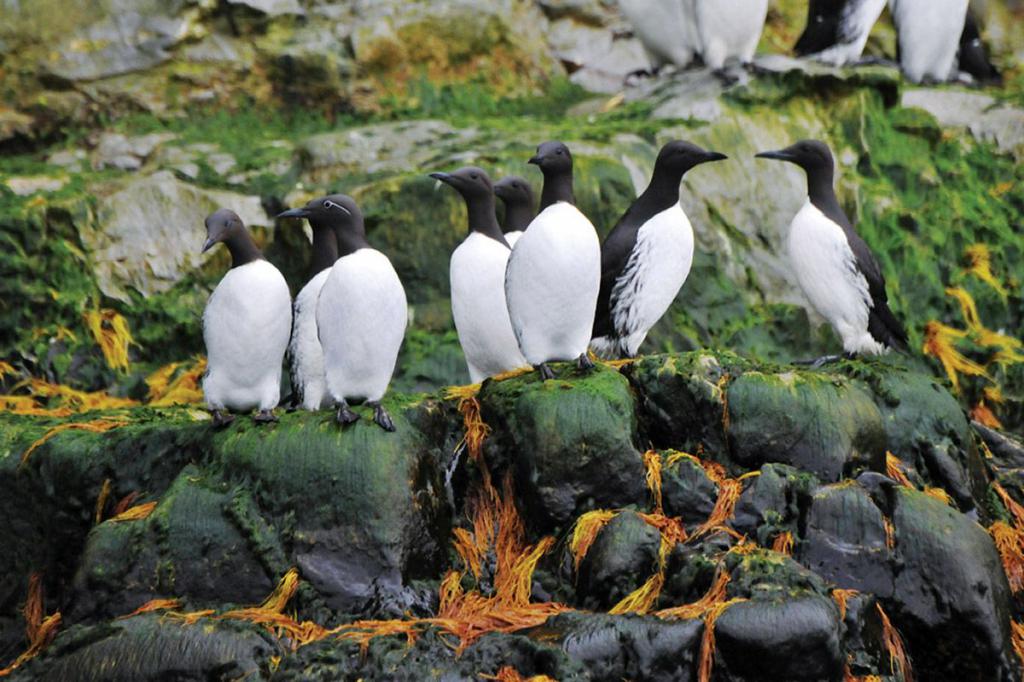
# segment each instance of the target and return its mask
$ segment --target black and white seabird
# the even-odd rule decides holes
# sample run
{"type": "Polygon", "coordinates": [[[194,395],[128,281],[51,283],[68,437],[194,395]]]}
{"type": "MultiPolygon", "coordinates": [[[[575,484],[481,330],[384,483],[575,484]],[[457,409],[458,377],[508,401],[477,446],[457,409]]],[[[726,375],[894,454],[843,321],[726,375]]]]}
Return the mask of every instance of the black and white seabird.
{"type": "Polygon", "coordinates": [[[956,59],[964,29],[969,0],[889,0],[890,8],[897,31],[897,36],[900,66],[906,78],[917,83],[928,81],[945,82],[955,75],[956,59]]]}
{"type": "Polygon", "coordinates": [[[608,358],[635,357],[649,331],[669,307],[688,276],[694,252],[694,236],[692,227],[679,202],[679,188],[683,175],[696,165],[728,158],[720,153],[707,151],[685,141],[673,141],[663,146],[656,161],[650,184],[619,220],[602,245],[602,274],[591,345],[596,354],[608,358]]]}
{"type": "MultiPolygon", "coordinates": [[[[322,199],[314,199],[308,203],[304,209],[293,209],[280,214],[277,218],[308,218],[312,231],[312,255],[309,280],[296,297],[293,308],[293,327],[288,351],[293,399],[293,404],[309,411],[315,411],[331,405],[327,390],[323,355],[316,322],[316,305],[323,285],[338,255],[336,238],[332,229],[321,217],[322,199]]],[[[339,197],[331,195],[328,200],[337,201],[339,197]]]]}
{"type": "Polygon", "coordinates": [[[323,351],[327,389],[330,397],[338,406],[337,421],[345,426],[359,419],[348,403],[365,400],[374,409],[374,421],[385,430],[394,431],[393,421],[380,403],[390,383],[406,328],[408,313],[405,291],[389,259],[382,253],[370,247],[366,239],[363,215],[353,199],[346,195],[336,194],[320,198],[290,214],[294,217],[310,217],[332,228],[337,241],[338,256],[321,289],[316,308],[316,322],[323,351]]]}
{"type": "Polygon", "coordinates": [[[716,71],[721,70],[730,59],[738,59],[743,65],[752,62],[766,20],[768,0],[693,0],[695,12],[695,25],[701,53],[705,65],[716,71]]]}
{"type": "Polygon", "coordinates": [[[856,62],[860,59],[871,31],[885,6],[887,0],[810,0],[806,27],[793,49],[800,56],[808,56],[819,61],[839,66],[856,62]]]}
{"type": "Polygon", "coordinates": [[[791,266],[803,292],[816,311],[827,319],[840,337],[847,354],[881,354],[890,349],[906,350],[907,337],[905,331],[888,306],[884,277],[874,256],[841,209],[833,188],[834,163],[830,148],[819,140],[803,140],[783,150],[758,153],[757,157],[791,162],[801,167],[807,175],[808,199],[792,221],[786,241],[791,266]]]}
{"type": "Polygon", "coordinates": [[[504,287],[505,272],[511,250],[498,225],[495,212],[494,189],[486,172],[470,165],[451,173],[432,173],[431,177],[451,185],[464,199],[467,207],[469,234],[453,253],[450,262],[451,302],[454,322],[467,363],[472,382],[477,383],[488,377],[525,366],[527,362],[521,353],[509,318],[504,287]]]}
{"type": "Polygon", "coordinates": [[[634,35],[642,44],[650,62],[652,74],[661,68],[669,65],[681,68],[688,66],[699,51],[693,0],[619,0],[619,7],[622,14],[632,26],[634,35]]]}
{"type": "Polygon", "coordinates": [[[958,60],[959,70],[968,73],[976,83],[999,83],[1002,79],[1000,72],[990,60],[981,38],[978,23],[973,8],[969,7],[965,20],[964,28],[960,41],[958,60]]]}
{"type": "Polygon", "coordinates": [[[527,180],[518,176],[509,176],[501,179],[494,186],[494,194],[501,199],[505,207],[505,211],[503,228],[505,239],[512,248],[536,215],[534,194],[531,186],[527,180]]]}
{"type": "Polygon", "coordinates": [[[265,259],[238,215],[228,209],[219,209],[204,220],[208,236],[202,249],[203,253],[222,241],[231,253],[232,266],[211,294],[203,314],[203,332],[207,355],[207,370],[202,383],[205,398],[216,426],[226,425],[235,419],[225,410],[244,411],[258,409],[255,422],[277,421],[272,411],[278,403],[280,396],[281,365],[289,340],[292,319],[291,298],[287,283],[279,270],[265,259]]]}
{"type": "Polygon", "coordinates": [[[505,290],[511,322],[521,350],[526,360],[538,370],[544,379],[554,378],[547,362],[577,359],[580,368],[591,368],[592,364],[587,355],[600,283],[601,267],[600,243],[593,225],[574,205],[572,157],[568,148],[561,142],[552,141],[541,144],[529,163],[538,165],[545,176],[539,213],[513,248],[506,271],[505,290]]]}

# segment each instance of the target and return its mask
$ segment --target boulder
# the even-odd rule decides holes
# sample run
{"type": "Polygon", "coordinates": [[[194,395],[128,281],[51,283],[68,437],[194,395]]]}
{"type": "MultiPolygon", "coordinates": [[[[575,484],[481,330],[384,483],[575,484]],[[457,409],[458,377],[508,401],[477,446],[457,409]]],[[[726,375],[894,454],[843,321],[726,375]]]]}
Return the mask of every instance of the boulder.
{"type": "Polygon", "coordinates": [[[594,611],[606,611],[643,584],[647,579],[658,571],[659,551],[662,536],[657,529],[648,524],[634,512],[626,511],[613,518],[599,533],[580,564],[576,580],[577,604],[584,609],[594,611]]]}

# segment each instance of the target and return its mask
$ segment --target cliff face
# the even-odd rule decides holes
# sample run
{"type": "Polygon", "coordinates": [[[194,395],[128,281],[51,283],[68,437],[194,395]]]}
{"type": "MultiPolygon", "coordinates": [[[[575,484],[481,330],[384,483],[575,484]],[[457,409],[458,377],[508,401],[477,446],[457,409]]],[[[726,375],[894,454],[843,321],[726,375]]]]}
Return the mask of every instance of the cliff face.
{"type": "Polygon", "coordinates": [[[560,679],[697,679],[700,666],[713,666],[715,680],[839,680],[844,674],[889,676],[902,665],[892,641],[899,636],[919,679],[1011,680],[1021,673],[1011,643],[1011,614],[1019,607],[987,526],[1014,519],[998,481],[1015,492],[1022,447],[1003,440],[1001,455],[986,456],[954,398],[929,378],[892,364],[844,362],[823,373],[752,363],[725,352],[650,356],[618,369],[602,365],[589,375],[563,364],[552,382],[525,375],[441,394],[390,397],[397,432],[389,435],[365,419],[342,432],[327,414],[291,413],[267,428],[243,419],[218,432],[202,412],[185,408],[133,408],[58,420],[4,415],[0,467],[4,589],[3,652],[18,651],[25,618],[15,611],[30,572],[43,574],[39,614],[62,613],[59,633],[46,652],[15,670],[15,679],[236,679],[473,679],[511,665],[523,675],[544,674],[560,679]]]}
{"type": "MultiPolygon", "coordinates": [[[[728,83],[701,68],[622,85],[625,74],[643,66],[642,50],[610,2],[325,2],[301,0],[1,2],[0,39],[0,547],[0,666],[45,648],[14,671],[21,679],[479,679],[480,674],[574,679],[831,680],[849,676],[906,679],[900,641],[921,680],[1017,680],[1024,545],[1023,449],[1011,436],[1024,425],[1024,323],[1019,262],[1024,254],[1024,89],[1018,4],[988,2],[985,34],[1006,77],[1002,87],[910,87],[886,65],[836,70],[783,57],[803,23],[804,3],[774,2],[756,68],[728,83]],[[426,175],[470,163],[541,182],[528,160],[538,142],[554,137],[573,148],[579,205],[604,235],[646,183],[659,145],[679,137],[730,156],[686,175],[681,198],[698,240],[691,276],[635,363],[582,376],[566,365],[552,383],[526,375],[453,390],[468,379],[449,313],[448,258],[465,233],[463,204],[426,175]],[[351,193],[365,210],[370,241],[391,257],[408,291],[412,320],[388,403],[399,430],[387,435],[365,420],[341,433],[328,414],[282,414],[282,423],[259,429],[244,418],[216,432],[197,403],[202,305],[228,264],[226,252],[200,256],[204,215],[221,206],[237,211],[296,292],[305,281],[310,242],[296,225],[275,226],[273,214],[330,190],[351,193]],[[839,200],[883,265],[893,309],[909,329],[912,353],[880,362],[843,362],[815,372],[788,363],[838,351],[838,341],[804,301],[781,252],[784,230],[805,196],[798,170],[752,156],[806,137],[825,139],[837,153],[839,200]]],[[[868,53],[892,55],[892,33],[883,20],[868,53]]]]}

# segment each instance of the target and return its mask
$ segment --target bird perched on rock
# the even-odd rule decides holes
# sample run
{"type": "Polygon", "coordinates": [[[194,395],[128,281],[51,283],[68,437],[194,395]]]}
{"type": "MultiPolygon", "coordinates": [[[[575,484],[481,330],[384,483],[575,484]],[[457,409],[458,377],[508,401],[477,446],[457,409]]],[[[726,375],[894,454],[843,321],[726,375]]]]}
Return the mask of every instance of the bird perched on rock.
{"type": "Polygon", "coordinates": [[[673,141],[661,147],[650,183],[619,220],[602,245],[602,272],[591,346],[598,355],[607,358],[634,357],[648,332],[668,309],[687,277],[692,263],[694,240],[692,227],[679,202],[679,188],[683,175],[696,165],[728,158],[721,153],[707,151],[685,141],[673,141]]]}
{"type": "Polygon", "coordinates": [[[511,250],[498,225],[495,212],[494,189],[486,172],[470,165],[451,173],[431,173],[432,177],[452,186],[464,199],[467,207],[469,235],[453,252],[450,263],[451,298],[453,317],[472,381],[477,383],[490,376],[525,366],[527,362],[521,353],[509,318],[504,287],[505,271],[511,250]]]}
{"type": "Polygon", "coordinates": [[[805,28],[794,48],[797,55],[810,57],[819,61],[839,66],[856,62],[860,59],[871,31],[886,4],[886,0],[810,0],[808,7],[808,16],[805,28]]]}
{"type": "MultiPolygon", "coordinates": [[[[840,337],[847,354],[881,354],[890,349],[906,349],[907,333],[889,308],[884,277],[874,256],[841,209],[833,188],[834,162],[829,146],[819,140],[802,140],[782,150],[758,153],[756,157],[791,162],[801,167],[807,175],[807,201],[792,221],[787,239],[789,261],[801,288],[812,305],[832,326],[840,337]]],[[[829,357],[820,359],[817,364],[833,359],[829,357]]]]}
{"type": "Polygon", "coordinates": [[[652,72],[656,73],[664,66],[670,65],[682,68],[690,64],[700,49],[695,18],[694,0],[620,0],[619,9],[632,26],[634,35],[642,44],[650,62],[652,72]]]}
{"type": "Polygon", "coordinates": [[[505,239],[512,248],[536,215],[535,207],[536,205],[532,188],[526,180],[518,176],[508,176],[498,181],[494,186],[494,194],[501,199],[505,206],[505,212],[503,228],[505,239]]]}
{"type": "Polygon", "coordinates": [[[277,268],[265,260],[239,216],[231,210],[219,209],[204,220],[208,236],[201,251],[205,252],[222,241],[230,251],[233,265],[211,294],[203,314],[203,332],[207,355],[207,370],[202,383],[204,395],[216,426],[226,425],[235,419],[227,410],[242,411],[258,409],[254,422],[277,421],[272,411],[280,399],[281,364],[288,344],[292,319],[291,300],[287,283],[277,268]]]}
{"type": "Polygon", "coordinates": [[[927,80],[941,82],[948,80],[954,75],[954,69],[968,10],[968,0],[889,0],[890,8],[896,26],[900,65],[905,77],[914,82],[920,83],[927,80]]]}
{"type": "Polygon", "coordinates": [[[587,353],[600,284],[601,266],[600,242],[593,225],[576,207],[573,191],[573,163],[569,149],[561,142],[551,141],[541,144],[529,163],[538,165],[544,176],[544,180],[539,213],[516,244],[509,259],[505,279],[505,290],[511,322],[523,355],[544,379],[553,378],[553,372],[546,364],[551,361],[576,359],[581,369],[593,367],[587,353]]]}
{"type": "Polygon", "coordinates": [[[382,253],[370,247],[366,239],[363,215],[352,198],[341,193],[312,200],[303,208],[288,212],[291,217],[303,217],[331,227],[337,241],[338,257],[322,286],[316,308],[316,322],[323,351],[327,389],[330,397],[338,406],[337,421],[344,426],[360,419],[348,403],[365,400],[374,410],[374,421],[385,430],[394,431],[393,421],[380,403],[391,380],[406,327],[408,313],[405,291],[389,259],[382,253]]]}
{"type": "Polygon", "coordinates": [[[702,57],[706,65],[716,71],[721,70],[729,59],[737,59],[744,64],[752,62],[766,19],[768,0],[693,0],[695,24],[702,57]]]}
{"type": "MultiPolygon", "coordinates": [[[[277,218],[302,218],[308,214],[312,232],[312,257],[310,269],[310,279],[296,297],[293,308],[293,327],[288,351],[293,399],[293,404],[310,411],[316,411],[331,404],[326,385],[323,354],[316,322],[316,305],[323,285],[338,255],[336,238],[330,225],[318,218],[314,203],[321,200],[313,200],[303,209],[293,209],[280,214],[277,218]]],[[[329,199],[337,201],[339,196],[332,195],[329,199]]]]}

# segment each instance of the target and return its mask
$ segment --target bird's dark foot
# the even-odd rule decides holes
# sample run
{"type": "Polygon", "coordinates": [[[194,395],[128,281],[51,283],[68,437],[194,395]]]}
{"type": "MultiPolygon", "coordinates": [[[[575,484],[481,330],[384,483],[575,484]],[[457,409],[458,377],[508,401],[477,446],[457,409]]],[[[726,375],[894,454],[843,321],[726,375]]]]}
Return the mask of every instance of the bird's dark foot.
{"type": "Polygon", "coordinates": [[[844,355],[827,355],[819,358],[810,363],[810,367],[816,369],[838,361],[844,358],[844,355]]]}
{"type": "Polygon", "coordinates": [[[372,406],[374,410],[374,415],[373,419],[375,423],[386,431],[391,432],[395,432],[395,426],[390,416],[379,402],[369,402],[368,405],[372,406]]]}
{"type": "Polygon", "coordinates": [[[344,427],[350,425],[359,420],[359,415],[353,411],[346,402],[343,401],[339,404],[336,416],[337,423],[344,427]]]}
{"type": "Polygon", "coordinates": [[[212,423],[215,428],[222,428],[228,426],[235,420],[235,416],[221,410],[212,410],[212,423]]]}
{"type": "Polygon", "coordinates": [[[269,409],[265,409],[263,410],[259,410],[256,415],[253,416],[253,421],[258,424],[264,424],[276,422],[278,421],[278,417],[269,409]]]}
{"type": "Polygon", "coordinates": [[[587,351],[584,351],[577,359],[577,365],[580,370],[584,371],[588,371],[594,368],[594,364],[592,360],[591,360],[587,351]]]}
{"type": "Polygon", "coordinates": [[[534,365],[534,369],[538,372],[543,382],[544,381],[556,378],[552,369],[545,363],[541,363],[537,365],[534,365]]]}

